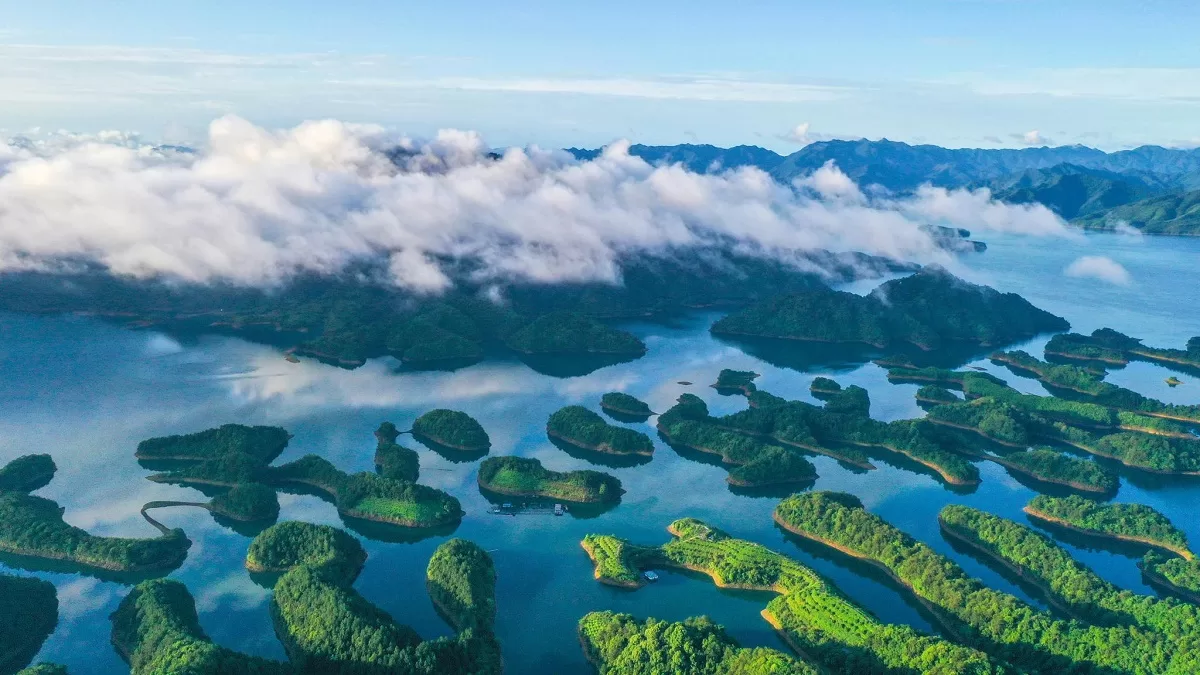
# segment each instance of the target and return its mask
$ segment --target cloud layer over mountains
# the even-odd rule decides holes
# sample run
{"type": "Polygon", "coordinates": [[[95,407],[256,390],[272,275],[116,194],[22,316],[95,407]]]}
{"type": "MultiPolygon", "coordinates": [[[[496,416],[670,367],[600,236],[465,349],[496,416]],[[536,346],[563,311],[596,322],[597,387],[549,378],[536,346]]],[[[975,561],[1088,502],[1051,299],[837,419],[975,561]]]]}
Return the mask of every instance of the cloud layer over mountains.
{"type": "Polygon", "coordinates": [[[451,285],[445,261],[467,261],[477,281],[619,281],[618,259],[627,254],[666,254],[687,247],[718,245],[749,253],[786,259],[806,250],[860,251],[920,262],[947,262],[923,226],[933,224],[1065,237],[1064,223],[1044,207],[999,205],[987,192],[923,188],[909,198],[869,197],[832,164],[788,187],[753,167],[700,175],[676,166],[653,166],[629,154],[627,142],[613,143],[596,160],[581,162],[560,151],[510,149],[496,157],[473,132],[442,131],[429,143],[390,136],[380,128],[329,121],[307,122],[287,131],[268,131],[234,116],[212,122],[207,146],[193,154],[127,143],[127,136],[38,146],[0,144],[0,270],[60,268],[82,263],[100,265],[122,275],[257,285],[277,284],[300,272],[337,273],[360,261],[386,261],[392,283],[414,290],[439,291],[451,285]]]}

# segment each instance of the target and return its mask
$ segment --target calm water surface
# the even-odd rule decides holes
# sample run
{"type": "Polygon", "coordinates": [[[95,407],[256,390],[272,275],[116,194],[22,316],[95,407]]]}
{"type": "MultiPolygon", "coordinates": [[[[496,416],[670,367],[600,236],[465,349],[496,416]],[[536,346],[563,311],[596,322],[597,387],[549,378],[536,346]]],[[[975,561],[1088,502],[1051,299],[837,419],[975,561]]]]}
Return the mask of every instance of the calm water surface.
{"type": "MultiPolygon", "coordinates": [[[[640,543],[662,543],[671,520],[690,515],[810,564],[883,619],[933,629],[906,597],[869,572],[797,543],[773,525],[770,515],[779,497],[747,497],[730,492],[721,467],[684,458],[658,440],[653,461],[630,468],[597,467],[550,444],[543,431],[547,416],[563,405],[579,403],[596,409],[601,393],[626,390],[662,412],[684,391],[699,394],[718,415],[744,407],[744,398],[719,396],[708,386],[722,367],[761,372],[760,387],[784,397],[808,400],[812,377],[825,375],[869,389],[876,418],[901,419],[922,414],[911,398],[917,386],[889,384],[878,366],[796,344],[783,351],[731,345],[714,339],[705,330],[718,315],[698,314],[672,325],[628,324],[650,347],[646,358],[569,379],[544,376],[517,362],[488,362],[451,373],[403,373],[392,359],[375,360],[352,372],[309,362],[287,363],[276,349],[228,338],[206,337],[182,341],[158,333],[129,331],[87,319],[0,316],[0,462],[31,452],[49,452],[60,466],[55,481],[39,493],[64,505],[68,522],[103,535],[154,536],[137,511],[149,499],[202,499],[193,489],[150,483],[132,456],[137,442],[147,437],[194,431],[228,422],[281,425],[295,435],[281,462],[316,452],[347,471],[371,470],[376,425],[388,419],[402,428],[434,406],[461,409],[478,418],[493,437],[493,453],[537,457],[551,469],[601,468],[619,476],[627,492],[619,506],[593,518],[491,515],[475,484],[478,462],[456,463],[410,441],[421,454],[421,481],[460,498],[467,515],[455,532],[414,542],[362,537],[370,556],[356,587],[369,599],[428,638],[451,633],[424,593],[424,570],[430,554],[448,536],[469,538],[491,552],[498,572],[498,631],[509,673],[586,672],[574,625],[588,611],[608,609],[673,620],[707,613],[745,644],[785,648],[759,615],[771,594],[720,591],[705,578],[672,573],[636,592],[598,585],[578,541],[587,533],[613,533],[640,543]]],[[[992,236],[988,253],[964,259],[960,274],[1022,296],[1070,320],[1078,332],[1109,325],[1156,345],[1178,347],[1200,331],[1200,314],[1191,307],[1200,281],[1200,240],[1101,235],[1058,241],[992,236]],[[1125,265],[1134,280],[1128,287],[1065,276],[1062,270],[1079,255],[1107,255],[1125,265]]],[[[878,471],[855,472],[819,456],[816,487],[858,494],[868,508],[957,561],[988,584],[1046,606],[988,566],[952,548],[937,531],[936,514],[946,503],[963,503],[1024,522],[1020,509],[1035,493],[994,464],[981,465],[983,484],[971,494],[954,493],[925,474],[877,461],[878,471]]],[[[171,575],[192,590],[205,631],[218,643],[245,652],[283,659],[268,618],[269,591],[255,584],[241,566],[250,538],[220,526],[200,509],[158,511],[163,522],[183,528],[194,542],[186,563],[171,575]]],[[[51,580],[59,588],[60,624],[37,658],[64,663],[80,674],[128,672],[109,644],[109,616],[130,587],[84,575],[6,569],[51,580]]],[[[1117,500],[1152,504],[1200,542],[1200,525],[1193,514],[1200,483],[1125,474],[1117,500]]],[[[1163,381],[1169,370],[1137,363],[1110,375],[1110,381],[1180,404],[1200,401],[1200,379],[1170,390],[1163,381]]],[[[1068,544],[1070,552],[1118,585],[1149,594],[1130,556],[1068,544]]],[[[282,518],[341,525],[336,509],[315,497],[281,495],[282,518]]],[[[1022,390],[1045,394],[1041,385],[976,359],[1022,390]]],[[[1019,346],[1040,357],[1044,337],[1019,346]]],[[[630,425],[653,434],[650,425],[630,425]]]]}

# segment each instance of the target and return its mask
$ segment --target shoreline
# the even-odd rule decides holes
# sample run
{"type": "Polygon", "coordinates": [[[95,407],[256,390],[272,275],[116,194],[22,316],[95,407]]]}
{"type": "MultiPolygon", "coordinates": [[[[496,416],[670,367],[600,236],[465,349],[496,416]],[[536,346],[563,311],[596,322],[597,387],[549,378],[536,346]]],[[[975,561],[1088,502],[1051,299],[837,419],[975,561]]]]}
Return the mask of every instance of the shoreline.
{"type": "Polygon", "coordinates": [[[1109,539],[1121,542],[1141,545],[1177,556],[1189,561],[1195,560],[1196,556],[1188,549],[1180,549],[1166,543],[1144,537],[1116,533],[1102,532],[1081,527],[1026,505],[1023,509],[1024,513],[1036,519],[1085,535],[1100,539],[1109,539]]]}
{"type": "Polygon", "coordinates": [[[630,452],[619,452],[614,450],[611,446],[606,443],[598,445],[588,445],[582,442],[549,429],[546,430],[548,436],[578,448],[603,454],[621,457],[626,456],[636,456],[653,457],[653,445],[647,453],[645,452],[634,451],[630,452]]]}
{"type": "Polygon", "coordinates": [[[941,530],[944,534],[966,546],[980,555],[1000,565],[1023,581],[1037,589],[1047,603],[1059,611],[1075,619],[1082,621],[1091,621],[1090,617],[1081,613],[1069,604],[1064,602],[1055,591],[1047,586],[1045,581],[1031,575],[1021,568],[995,553],[972,537],[958,530],[954,526],[947,524],[939,515],[938,521],[941,530]]]}
{"type": "MultiPolygon", "coordinates": [[[[528,492],[512,489],[500,488],[485,482],[480,476],[477,480],[478,486],[490,492],[505,496],[556,500],[572,504],[582,504],[586,505],[597,504],[605,504],[618,502],[620,497],[620,493],[616,499],[610,500],[599,499],[587,500],[580,500],[534,492],[528,492]]],[[[620,492],[624,495],[624,489],[620,492]]]]}
{"type": "Polygon", "coordinates": [[[1028,447],[1028,443],[1023,445],[1018,443],[996,439],[983,433],[977,428],[927,417],[928,421],[938,425],[961,430],[971,432],[989,441],[1008,447],[1019,449],[1024,449],[1028,447]]]}

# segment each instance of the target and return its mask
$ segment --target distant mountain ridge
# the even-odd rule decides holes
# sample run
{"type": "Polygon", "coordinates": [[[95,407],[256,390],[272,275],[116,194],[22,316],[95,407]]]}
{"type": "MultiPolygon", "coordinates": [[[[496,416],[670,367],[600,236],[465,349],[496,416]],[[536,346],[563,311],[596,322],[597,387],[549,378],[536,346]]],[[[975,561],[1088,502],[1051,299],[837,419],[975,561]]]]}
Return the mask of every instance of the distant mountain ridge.
{"type": "MultiPolygon", "coordinates": [[[[1012,149],[953,149],[932,145],[915,145],[883,139],[879,140],[835,140],[812,143],[787,156],[756,146],[725,148],[709,145],[686,144],[667,146],[632,145],[629,152],[651,163],[681,163],[690,170],[700,172],[754,165],[784,183],[812,172],[831,160],[846,174],[864,186],[879,185],[894,192],[908,192],[926,183],[943,187],[961,187],[991,181],[1027,171],[1067,164],[1088,169],[1118,173],[1148,174],[1169,184],[1192,173],[1200,181],[1200,149],[1179,149],[1149,146],[1109,153],[1082,145],[1012,149]]],[[[567,150],[579,159],[593,159],[601,151],[572,148],[567,150]]]]}
{"type": "MultiPolygon", "coordinates": [[[[866,190],[875,185],[895,194],[908,194],[925,184],[948,188],[988,188],[998,200],[1010,203],[1045,205],[1065,219],[1089,229],[1113,229],[1122,223],[1155,234],[1200,235],[1200,215],[1196,207],[1200,193],[1200,150],[1146,146],[1109,153],[1082,145],[1012,149],[953,149],[930,145],[916,145],[886,140],[839,140],[816,142],[785,156],[760,147],[743,145],[730,148],[693,144],[666,146],[631,145],[630,153],[653,164],[679,164],[701,174],[753,165],[785,184],[809,174],[831,161],[866,190]]],[[[594,159],[602,151],[573,148],[567,150],[580,159],[594,159]]]]}

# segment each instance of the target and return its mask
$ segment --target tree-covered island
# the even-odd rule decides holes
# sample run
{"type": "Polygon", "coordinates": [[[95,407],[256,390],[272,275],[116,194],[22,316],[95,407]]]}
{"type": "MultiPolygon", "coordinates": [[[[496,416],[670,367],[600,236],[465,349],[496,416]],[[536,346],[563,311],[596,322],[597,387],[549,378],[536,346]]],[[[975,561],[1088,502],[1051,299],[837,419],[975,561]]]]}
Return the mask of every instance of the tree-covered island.
{"type": "Polygon", "coordinates": [[[582,406],[573,405],[562,408],[551,415],[547,423],[547,433],[550,437],[583,449],[606,454],[651,456],[654,450],[652,441],[646,434],[630,429],[609,424],[601,416],[582,406]]]}
{"type": "MultiPolygon", "coordinates": [[[[0,552],[37,559],[62,561],[84,569],[105,572],[148,574],[164,574],[177,567],[184,561],[191,543],[182,530],[163,528],[162,536],[146,539],[95,536],[66,522],[63,518],[64,509],[55,502],[18,489],[0,491],[0,552]]],[[[10,478],[9,484],[22,488],[44,484],[47,475],[53,476],[54,466],[48,455],[19,457],[0,472],[10,478]]]]}
{"type": "Polygon", "coordinates": [[[0,672],[12,673],[28,666],[58,624],[58,602],[56,589],[53,584],[39,579],[0,574],[0,672]]]}
{"type": "MultiPolygon", "coordinates": [[[[675,539],[659,547],[638,546],[607,535],[587,535],[581,544],[594,562],[596,579],[604,583],[637,588],[644,583],[642,570],[670,568],[684,569],[706,574],[720,587],[774,591],[780,595],[769,603],[762,614],[802,659],[816,665],[820,672],[845,673],[944,672],[980,674],[1005,672],[983,652],[956,645],[939,637],[924,635],[908,626],[884,624],[846,598],[832,584],[804,565],[753,542],[737,539],[698,520],[687,518],[673,522],[667,529],[675,539]]],[[[634,655],[614,649],[617,655],[609,658],[628,658],[634,655]]]]}
{"type": "Polygon", "coordinates": [[[1065,320],[1035,307],[1019,296],[964,282],[940,267],[930,266],[911,276],[886,282],[866,297],[818,286],[803,292],[778,296],[750,306],[717,321],[711,331],[718,335],[763,337],[833,343],[859,343],[881,348],[909,344],[924,350],[932,350],[951,343],[969,343],[984,346],[997,346],[1025,339],[1041,333],[1066,330],[1070,326],[1065,320]]]}
{"type": "Polygon", "coordinates": [[[949,559],[867,511],[854,496],[838,493],[798,493],[780,503],[775,512],[776,521],[792,533],[869,563],[911,592],[962,644],[978,648],[1026,673],[1192,672],[1200,663],[1200,652],[1196,651],[1198,609],[1186,604],[1131,594],[1105,582],[1048,539],[1017,524],[965,506],[947,505],[939,516],[945,534],[1013,570],[1047,594],[1052,603],[1072,616],[1085,618],[1087,622],[1063,619],[1030,606],[1015,597],[984,586],[949,559]]]}
{"type": "Polygon", "coordinates": [[[600,407],[607,412],[614,413],[631,418],[647,418],[653,414],[648,404],[633,396],[623,392],[608,392],[601,397],[600,407]]]}
{"type": "Polygon", "coordinates": [[[412,434],[419,440],[428,440],[440,446],[467,453],[486,453],[491,445],[489,436],[480,424],[472,417],[464,412],[444,409],[435,409],[423,414],[413,422],[412,434]]]}
{"type": "Polygon", "coordinates": [[[1109,328],[1101,328],[1088,335],[1073,333],[1058,334],[1051,339],[1045,349],[1045,354],[1050,357],[1123,366],[1133,360],[1147,361],[1170,367],[1181,367],[1189,372],[1200,370],[1200,336],[1190,338],[1184,349],[1158,348],[1144,345],[1140,339],[1134,338],[1109,328]]]}
{"type": "Polygon", "coordinates": [[[478,474],[478,482],[481,488],[496,494],[517,497],[538,497],[576,503],[605,503],[618,501],[624,492],[618,479],[608,474],[592,470],[582,470],[567,472],[558,472],[545,469],[538,459],[507,456],[488,458],[481,463],[478,474]]]}

